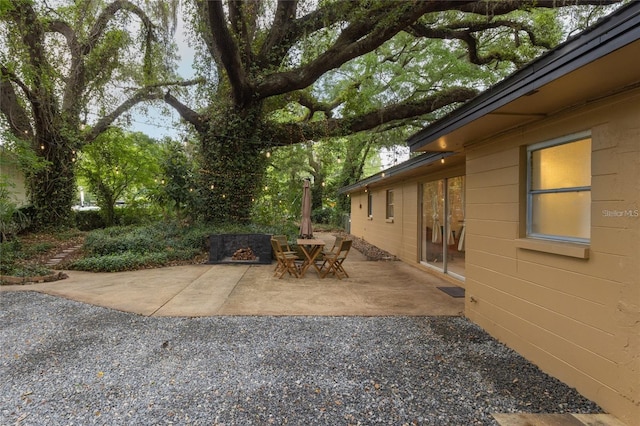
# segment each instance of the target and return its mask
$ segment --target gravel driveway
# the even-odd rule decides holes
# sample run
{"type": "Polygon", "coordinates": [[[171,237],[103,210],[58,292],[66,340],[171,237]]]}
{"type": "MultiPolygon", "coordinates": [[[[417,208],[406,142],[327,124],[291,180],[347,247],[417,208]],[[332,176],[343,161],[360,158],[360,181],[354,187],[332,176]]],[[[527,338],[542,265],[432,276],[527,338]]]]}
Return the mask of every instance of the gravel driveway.
{"type": "Polygon", "coordinates": [[[12,292],[1,294],[0,335],[0,425],[137,425],[178,424],[211,425],[291,424],[296,425],[401,424],[450,425],[496,424],[490,413],[498,412],[596,413],[601,410],[567,386],[546,375],[462,317],[256,317],[148,318],[30,292],[12,292]]]}

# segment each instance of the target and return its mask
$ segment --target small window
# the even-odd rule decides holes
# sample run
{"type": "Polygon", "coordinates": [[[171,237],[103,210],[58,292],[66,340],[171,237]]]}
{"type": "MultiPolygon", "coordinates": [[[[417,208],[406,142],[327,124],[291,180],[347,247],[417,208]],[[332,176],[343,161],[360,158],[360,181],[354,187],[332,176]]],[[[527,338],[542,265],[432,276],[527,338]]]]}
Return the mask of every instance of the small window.
{"type": "Polygon", "coordinates": [[[386,219],[393,219],[394,217],[394,191],[392,190],[387,190],[386,193],[386,219]]]}
{"type": "Polygon", "coordinates": [[[527,218],[527,236],[534,237],[577,242],[590,242],[591,180],[591,141],[590,134],[584,133],[534,145],[528,147],[527,218]]]}
{"type": "Polygon", "coordinates": [[[370,219],[373,215],[373,199],[371,191],[367,191],[367,215],[370,219]]]}

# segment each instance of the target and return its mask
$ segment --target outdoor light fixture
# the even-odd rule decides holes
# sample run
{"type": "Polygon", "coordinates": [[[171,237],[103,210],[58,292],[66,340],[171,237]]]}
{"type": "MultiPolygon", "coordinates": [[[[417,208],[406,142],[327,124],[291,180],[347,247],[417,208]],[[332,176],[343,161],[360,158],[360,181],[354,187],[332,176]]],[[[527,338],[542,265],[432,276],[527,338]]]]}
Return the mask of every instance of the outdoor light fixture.
{"type": "Polygon", "coordinates": [[[442,157],[440,161],[443,165],[445,163],[445,159],[443,158],[442,157]]]}

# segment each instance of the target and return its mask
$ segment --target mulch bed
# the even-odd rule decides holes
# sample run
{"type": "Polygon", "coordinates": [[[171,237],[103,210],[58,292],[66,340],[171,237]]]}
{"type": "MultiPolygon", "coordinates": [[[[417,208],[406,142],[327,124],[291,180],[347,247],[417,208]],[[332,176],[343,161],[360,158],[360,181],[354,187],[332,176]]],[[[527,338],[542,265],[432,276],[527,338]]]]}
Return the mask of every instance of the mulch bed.
{"type": "Polygon", "coordinates": [[[339,232],[334,235],[350,239],[353,241],[352,246],[354,248],[360,252],[370,261],[395,261],[400,260],[395,256],[388,252],[377,247],[356,236],[343,232],[339,232]]]}

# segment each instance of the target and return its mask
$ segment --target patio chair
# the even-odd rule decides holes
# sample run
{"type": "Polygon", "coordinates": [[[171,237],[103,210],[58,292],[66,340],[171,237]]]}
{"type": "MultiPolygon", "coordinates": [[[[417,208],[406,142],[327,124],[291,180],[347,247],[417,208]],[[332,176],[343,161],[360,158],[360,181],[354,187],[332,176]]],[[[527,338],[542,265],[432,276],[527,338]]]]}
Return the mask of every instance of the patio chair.
{"type": "Polygon", "coordinates": [[[278,278],[282,278],[285,273],[287,272],[299,279],[299,273],[298,268],[295,262],[300,258],[294,254],[285,252],[284,252],[278,240],[272,238],[271,241],[272,248],[277,262],[276,267],[274,271],[274,276],[278,276],[278,278]]]}
{"type": "Polygon", "coordinates": [[[330,248],[325,246],[322,250],[318,255],[316,259],[316,263],[319,263],[324,262],[325,258],[324,256],[327,254],[334,254],[340,247],[341,243],[344,239],[344,237],[339,236],[335,238],[332,248],[331,246],[330,248]]]}
{"type": "Polygon", "coordinates": [[[328,254],[335,254],[335,253],[340,247],[345,238],[338,235],[335,239],[333,246],[329,249],[330,248],[325,247],[322,252],[323,255],[328,254]]]}
{"type": "Polygon", "coordinates": [[[273,235],[272,238],[273,239],[277,240],[281,247],[283,252],[286,253],[292,254],[296,254],[296,251],[292,250],[290,247],[287,236],[285,235],[273,235]]]}
{"type": "Polygon", "coordinates": [[[343,240],[340,245],[339,249],[334,253],[329,253],[325,254],[324,261],[321,268],[321,277],[323,278],[330,273],[333,273],[338,279],[342,279],[344,277],[348,278],[349,276],[343,266],[343,262],[347,257],[352,245],[352,240],[343,240]]]}

